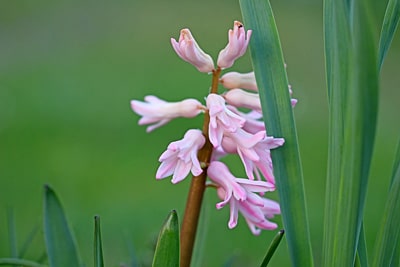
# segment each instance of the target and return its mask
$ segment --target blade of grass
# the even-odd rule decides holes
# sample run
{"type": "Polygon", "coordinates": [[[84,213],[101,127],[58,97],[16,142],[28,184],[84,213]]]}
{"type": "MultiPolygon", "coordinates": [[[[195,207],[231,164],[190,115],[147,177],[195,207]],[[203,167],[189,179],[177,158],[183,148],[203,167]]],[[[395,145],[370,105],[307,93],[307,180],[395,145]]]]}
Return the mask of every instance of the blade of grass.
{"type": "Polygon", "coordinates": [[[44,189],[44,230],[46,247],[49,265],[51,267],[61,267],[80,266],[80,263],[74,240],[61,204],[56,194],[47,184],[44,189]]]}
{"type": "Polygon", "coordinates": [[[12,208],[8,208],[7,210],[8,228],[9,245],[10,247],[11,257],[16,258],[19,256],[18,254],[17,237],[15,223],[15,216],[12,208]]]}
{"type": "Polygon", "coordinates": [[[396,29],[398,26],[400,18],[400,0],[389,0],[387,6],[381,31],[379,43],[379,69],[381,69],[383,63],[385,58],[394,36],[396,29]]]}
{"type": "Polygon", "coordinates": [[[285,146],[271,151],[274,164],[274,170],[279,197],[285,232],[290,255],[293,266],[313,266],[313,261],[309,233],[308,218],[306,209],[303,176],[297,139],[297,135],[292,108],[290,101],[286,71],[284,67],[283,55],[273,14],[269,1],[265,0],[239,0],[242,14],[246,27],[253,30],[252,38],[250,45],[251,57],[259,91],[267,131],[272,136],[285,138],[285,146]]]}
{"type": "Polygon", "coordinates": [[[336,203],[339,192],[339,187],[338,178],[340,175],[342,160],[344,137],[344,119],[347,88],[349,83],[350,69],[350,57],[351,49],[349,13],[350,13],[350,5],[347,0],[324,0],[324,33],[325,55],[326,74],[329,106],[329,130],[328,165],[326,185],[326,192],[324,222],[323,251],[323,265],[328,266],[330,260],[333,256],[333,247],[335,236],[335,219],[337,215],[337,208],[336,203]]]}
{"type": "Polygon", "coordinates": [[[358,244],[357,249],[357,253],[360,263],[361,266],[363,267],[367,267],[369,266],[368,261],[368,256],[366,243],[364,227],[364,225],[362,222],[361,229],[358,244]]]}
{"type": "Polygon", "coordinates": [[[179,249],[179,227],[177,214],[175,210],[171,211],[161,229],[159,234],[152,266],[155,267],[178,267],[180,258],[179,249]]]}
{"type": "Polygon", "coordinates": [[[104,265],[103,257],[102,244],[101,235],[100,222],[100,218],[99,216],[95,216],[94,219],[95,223],[94,234],[94,266],[97,267],[103,267],[104,265]]]}
{"type": "Polygon", "coordinates": [[[399,224],[400,226],[400,162],[399,158],[400,152],[400,143],[397,149],[397,155],[393,169],[392,181],[391,183],[387,201],[385,207],[383,216],[381,222],[381,227],[378,233],[377,238],[373,262],[373,266],[396,266],[390,264],[394,261],[398,261],[400,257],[398,246],[399,245],[400,231],[399,224]]]}
{"type": "Polygon", "coordinates": [[[11,258],[1,258],[0,261],[0,265],[13,265],[31,267],[46,267],[48,266],[44,265],[31,261],[23,259],[11,258]]]}
{"type": "Polygon", "coordinates": [[[36,235],[39,231],[39,227],[37,224],[31,231],[24,242],[20,250],[20,254],[19,257],[24,257],[28,249],[32,243],[36,235]]]}
{"type": "MultiPolygon", "coordinates": [[[[350,59],[350,83],[344,88],[348,91],[346,99],[344,138],[340,175],[337,179],[338,187],[334,212],[330,217],[330,237],[324,245],[332,250],[324,255],[324,266],[353,266],[355,259],[357,247],[361,226],[370,165],[376,128],[376,122],[378,95],[378,73],[373,36],[367,13],[367,2],[363,0],[355,0],[352,8],[354,12],[350,17],[354,19],[350,22],[352,36],[350,59]]],[[[333,202],[328,204],[335,205],[333,202]]]]}
{"type": "Polygon", "coordinates": [[[269,247],[266,255],[260,267],[267,267],[267,266],[276,250],[280,243],[284,235],[284,230],[280,230],[274,238],[271,243],[269,247]]]}

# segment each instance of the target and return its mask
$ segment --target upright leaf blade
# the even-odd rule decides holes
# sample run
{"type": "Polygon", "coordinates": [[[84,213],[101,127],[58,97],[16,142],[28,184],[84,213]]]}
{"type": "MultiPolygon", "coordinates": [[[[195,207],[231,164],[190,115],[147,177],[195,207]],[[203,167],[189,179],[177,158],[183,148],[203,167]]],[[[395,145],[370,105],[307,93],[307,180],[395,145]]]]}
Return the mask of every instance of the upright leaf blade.
{"type": "Polygon", "coordinates": [[[379,44],[379,68],[381,68],[386,55],[389,48],[393,39],[396,29],[398,26],[400,18],[400,0],[389,0],[387,6],[382,26],[379,44]]]}
{"type": "Polygon", "coordinates": [[[373,265],[377,267],[382,266],[397,266],[392,264],[399,261],[400,255],[399,247],[400,241],[400,201],[400,161],[398,157],[400,154],[400,142],[397,149],[397,155],[393,169],[392,183],[391,184],[381,223],[381,227],[378,233],[374,256],[373,265]]]}
{"type": "Polygon", "coordinates": [[[177,214],[175,210],[171,211],[163,225],[160,231],[157,243],[154,257],[152,267],[179,267],[180,252],[179,249],[179,227],[177,214]]]}
{"type": "MultiPolygon", "coordinates": [[[[339,90],[347,90],[345,97],[346,107],[343,111],[344,119],[342,154],[340,164],[340,175],[336,177],[327,175],[332,183],[336,179],[337,186],[331,192],[327,192],[330,196],[327,202],[327,225],[324,243],[324,253],[323,266],[352,266],[355,260],[357,245],[360,233],[370,165],[375,135],[378,97],[378,73],[374,42],[369,19],[366,12],[368,1],[362,0],[353,0],[350,16],[344,18],[349,26],[351,37],[350,43],[351,53],[347,53],[350,68],[348,73],[349,81],[347,86],[339,90]],[[332,211],[328,211],[329,207],[333,207],[332,211]]],[[[332,6],[339,5],[343,6],[343,2],[339,0],[332,6]]],[[[336,102],[334,108],[338,108],[342,103],[336,102]]],[[[338,131],[332,134],[343,134],[338,131]]],[[[343,33],[349,32],[344,28],[343,33]]],[[[331,26],[335,27],[339,21],[331,26]]],[[[333,71],[330,75],[337,75],[333,71]]]]}
{"type": "Polygon", "coordinates": [[[104,265],[103,257],[102,244],[101,234],[100,223],[100,218],[99,216],[95,216],[94,219],[95,223],[94,234],[94,266],[97,267],[103,267],[104,265]]]}
{"type": "Polygon", "coordinates": [[[270,3],[266,0],[240,0],[240,4],[244,21],[247,28],[253,30],[250,45],[251,56],[260,96],[267,132],[272,136],[285,138],[285,143],[283,147],[272,150],[272,155],[283,220],[291,261],[294,266],[313,266],[313,262],[309,232],[308,219],[305,202],[304,184],[297,139],[297,135],[288,87],[288,83],[278,34],[270,3]]]}
{"type": "Polygon", "coordinates": [[[49,265],[51,267],[63,267],[80,266],[80,262],[74,240],[61,204],[55,193],[47,184],[44,189],[44,230],[46,247],[49,265]]]}
{"type": "Polygon", "coordinates": [[[267,266],[276,250],[280,243],[284,235],[284,230],[280,230],[274,238],[271,243],[269,247],[266,255],[260,267],[267,267],[267,266]]]}
{"type": "Polygon", "coordinates": [[[336,235],[335,228],[335,220],[338,212],[336,203],[339,192],[339,188],[338,178],[340,174],[342,163],[344,136],[344,127],[345,107],[347,96],[347,90],[349,82],[351,60],[350,19],[350,10],[348,0],[324,0],[324,29],[325,59],[327,83],[329,106],[329,134],[328,157],[328,164],[324,221],[323,252],[323,265],[328,266],[330,259],[334,257],[333,246],[336,235]]]}

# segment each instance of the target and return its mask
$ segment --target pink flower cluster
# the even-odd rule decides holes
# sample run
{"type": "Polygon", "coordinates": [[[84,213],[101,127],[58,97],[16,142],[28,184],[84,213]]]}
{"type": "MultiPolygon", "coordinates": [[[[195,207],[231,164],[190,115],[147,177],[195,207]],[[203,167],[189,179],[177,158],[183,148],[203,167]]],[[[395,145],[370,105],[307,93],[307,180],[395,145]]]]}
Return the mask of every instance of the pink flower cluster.
{"type": "MultiPolygon", "coordinates": [[[[205,106],[195,99],[188,99],[177,102],[167,102],[154,96],[145,96],[145,102],[132,100],[131,104],[132,110],[143,117],[139,121],[139,125],[150,125],[147,129],[148,133],[178,117],[192,118],[203,112],[208,112],[209,116],[208,133],[203,133],[199,130],[193,129],[188,130],[182,139],[169,144],[166,151],[159,158],[161,164],[156,173],[156,179],[162,179],[172,175],[172,183],[178,183],[187,177],[190,173],[195,176],[201,175],[205,170],[213,187],[217,188],[217,194],[221,201],[215,205],[218,210],[229,204],[230,209],[229,228],[233,228],[237,225],[239,212],[243,215],[252,233],[256,235],[263,229],[271,230],[277,228],[276,224],[269,220],[281,212],[278,203],[264,197],[265,193],[275,191],[275,180],[270,150],[284,145],[284,139],[268,136],[262,117],[261,105],[254,73],[241,74],[236,72],[229,72],[219,78],[219,83],[228,90],[222,94],[211,93],[207,96],[205,106]],[[235,177],[224,163],[219,160],[229,154],[239,155],[247,177],[243,178],[235,177]],[[210,162],[200,162],[197,155],[206,142],[207,137],[214,148],[210,162]]],[[[227,46],[219,52],[216,69],[211,57],[201,49],[188,29],[181,30],[179,40],[171,39],[171,43],[176,53],[185,61],[196,67],[200,72],[213,73],[232,66],[235,60],[243,55],[247,49],[252,31],[245,31],[242,23],[235,21],[233,29],[229,30],[227,46]]],[[[292,99],[293,107],[297,100],[292,99]]]]}

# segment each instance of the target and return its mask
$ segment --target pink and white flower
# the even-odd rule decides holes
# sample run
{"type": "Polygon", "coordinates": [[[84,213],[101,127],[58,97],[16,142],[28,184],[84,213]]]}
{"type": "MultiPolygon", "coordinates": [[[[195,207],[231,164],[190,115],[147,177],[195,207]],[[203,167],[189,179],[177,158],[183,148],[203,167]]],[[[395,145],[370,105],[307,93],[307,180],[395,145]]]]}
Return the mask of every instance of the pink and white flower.
{"type": "Polygon", "coordinates": [[[227,103],[233,106],[238,107],[248,108],[256,111],[260,113],[262,113],[260,98],[258,93],[252,93],[245,91],[241,89],[233,89],[226,92],[223,96],[227,103]]]}
{"type": "MultiPolygon", "coordinates": [[[[242,178],[237,178],[232,175],[228,168],[224,163],[218,161],[214,161],[209,164],[207,171],[207,173],[210,179],[218,185],[216,186],[223,188],[225,193],[224,196],[223,201],[216,204],[217,209],[221,209],[223,207],[232,200],[239,201],[244,201],[248,199],[248,198],[252,199],[254,198],[253,194],[256,193],[272,191],[276,188],[274,185],[268,182],[260,181],[253,181],[248,179],[242,178]]],[[[258,195],[255,196],[259,197],[258,195]]]]}
{"type": "Polygon", "coordinates": [[[255,134],[251,134],[241,129],[240,129],[234,133],[225,133],[222,143],[222,148],[229,153],[237,153],[240,157],[244,165],[247,176],[252,180],[256,179],[261,180],[261,173],[269,183],[275,184],[275,179],[273,173],[272,158],[271,160],[270,150],[278,147],[284,145],[284,139],[267,136],[265,131],[261,131],[255,134]]]}
{"type": "Polygon", "coordinates": [[[146,128],[148,133],[159,127],[164,125],[173,119],[178,117],[182,117],[189,118],[197,116],[200,112],[204,111],[205,107],[196,99],[186,99],[182,101],[176,102],[167,102],[162,100],[155,96],[149,95],[144,98],[145,102],[134,100],[131,101],[131,106],[132,110],[143,117],[139,121],[139,125],[154,124],[146,128]]]}
{"type": "Polygon", "coordinates": [[[231,111],[226,107],[224,98],[222,96],[215,94],[209,94],[206,100],[206,104],[209,111],[210,118],[209,129],[209,135],[210,141],[214,147],[220,146],[224,132],[234,132],[245,124],[245,119],[236,114],[231,111]]]}
{"type": "Polygon", "coordinates": [[[258,91],[258,87],[257,86],[255,77],[254,72],[244,73],[233,72],[229,72],[225,74],[220,78],[220,82],[225,88],[230,89],[240,88],[254,91],[258,91]]]}
{"type": "Polygon", "coordinates": [[[267,182],[250,180],[241,178],[237,178],[232,175],[226,165],[220,162],[211,162],[208,170],[208,174],[211,180],[217,184],[217,193],[222,202],[216,204],[217,209],[220,209],[229,203],[230,209],[230,216],[228,226],[231,229],[237,226],[238,218],[238,213],[241,212],[254,235],[260,234],[260,229],[267,229],[269,230],[276,229],[277,225],[267,220],[280,212],[279,205],[275,202],[262,197],[256,193],[263,193],[274,190],[274,186],[267,182]]]}
{"type": "Polygon", "coordinates": [[[231,28],[228,33],[228,43],[226,47],[222,50],[220,52],[218,56],[217,63],[218,67],[223,69],[231,67],[236,59],[240,57],[245,53],[250,40],[251,35],[252,31],[248,30],[246,34],[244,27],[242,23],[238,21],[234,21],[233,31],[231,28]]]}
{"type": "Polygon", "coordinates": [[[211,72],[214,68],[214,64],[212,58],[201,49],[195,40],[191,33],[189,29],[182,29],[180,33],[179,42],[178,42],[173,38],[171,38],[171,43],[175,51],[184,61],[188,62],[193,65],[201,72],[207,72],[205,73],[211,72]]]}
{"type": "Polygon", "coordinates": [[[200,165],[197,155],[198,151],[204,146],[205,142],[205,138],[200,130],[192,129],[187,131],[182,140],[171,142],[168,147],[166,151],[160,156],[159,160],[161,164],[157,171],[156,176],[157,179],[162,179],[167,177],[173,174],[172,183],[177,183],[181,181],[191,172],[195,176],[200,175],[203,171],[200,165]]]}
{"type": "Polygon", "coordinates": [[[255,134],[255,133],[266,130],[265,127],[264,121],[262,121],[262,114],[258,112],[253,110],[249,112],[245,113],[240,111],[235,107],[227,104],[227,108],[236,114],[240,116],[245,119],[245,123],[242,128],[244,130],[249,133],[255,134]]]}

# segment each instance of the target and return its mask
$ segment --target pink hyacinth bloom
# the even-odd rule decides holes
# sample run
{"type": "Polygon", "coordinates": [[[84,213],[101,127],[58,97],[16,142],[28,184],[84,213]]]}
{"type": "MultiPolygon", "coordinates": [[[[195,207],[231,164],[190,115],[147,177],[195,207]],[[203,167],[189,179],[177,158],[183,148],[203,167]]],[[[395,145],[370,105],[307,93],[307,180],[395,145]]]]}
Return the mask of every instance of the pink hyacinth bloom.
{"type": "Polygon", "coordinates": [[[178,42],[173,38],[171,38],[171,43],[175,51],[184,61],[188,62],[196,67],[200,72],[204,72],[206,73],[211,72],[214,68],[214,64],[212,58],[207,54],[200,48],[189,30],[190,29],[182,29],[180,33],[179,42],[178,42]]]}
{"type": "Polygon", "coordinates": [[[245,119],[236,114],[231,111],[226,107],[224,98],[222,96],[215,94],[209,94],[206,100],[206,104],[209,111],[210,118],[209,131],[209,135],[210,141],[214,147],[220,146],[224,132],[235,132],[239,128],[240,128],[245,124],[245,119]]]}
{"type": "Polygon", "coordinates": [[[249,133],[255,134],[255,133],[266,130],[264,122],[259,119],[262,119],[262,114],[258,112],[253,110],[247,113],[242,112],[237,109],[236,107],[229,105],[227,105],[228,109],[242,117],[246,120],[244,125],[243,125],[242,129],[249,133]]]}
{"type": "Polygon", "coordinates": [[[259,94],[247,92],[241,89],[233,89],[226,92],[223,96],[227,103],[233,106],[238,107],[248,108],[256,111],[260,113],[262,113],[261,104],[259,96],[259,94]]]}
{"type": "Polygon", "coordinates": [[[228,40],[229,40],[227,45],[224,49],[219,52],[217,63],[218,67],[223,69],[231,67],[236,59],[242,56],[246,51],[251,35],[252,31],[248,30],[246,34],[244,27],[242,23],[238,21],[234,21],[233,31],[231,28],[228,33],[228,40]]]}
{"type": "Polygon", "coordinates": [[[272,160],[270,154],[270,150],[278,147],[284,145],[284,139],[267,136],[265,131],[261,131],[255,134],[251,134],[240,128],[236,133],[225,133],[222,143],[222,148],[229,153],[237,153],[240,157],[244,165],[247,176],[252,180],[255,180],[254,173],[258,180],[261,180],[261,173],[269,183],[275,184],[275,180],[273,172],[272,160]]]}
{"type": "Polygon", "coordinates": [[[176,184],[184,179],[189,173],[191,171],[194,176],[201,175],[202,171],[199,161],[197,157],[197,152],[202,148],[205,143],[205,138],[200,130],[191,129],[187,131],[182,140],[171,142],[168,147],[166,151],[160,156],[159,160],[161,164],[157,171],[156,176],[157,179],[162,179],[169,176],[173,174],[172,183],[176,184]]]}
{"type": "Polygon", "coordinates": [[[146,128],[148,133],[159,127],[166,124],[171,120],[175,118],[180,117],[190,118],[194,117],[206,108],[196,99],[187,99],[182,101],[176,102],[167,102],[158,98],[155,96],[149,95],[144,98],[145,102],[134,100],[131,101],[131,106],[134,112],[135,112],[143,117],[139,121],[139,125],[154,124],[146,128]]]}
{"type": "Polygon", "coordinates": [[[247,202],[239,203],[238,210],[242,213],[251,231],[254,235],[258,235],[261,233],[261,229],[268,230],[273,230],[277,228],[277,224],[269,221],[268,219],[272,219],[275,215],[280,214],[280,208],[278,203],[266,198],[262,198],[263,202],[263,206],[252,205],[247,202]]]}
{"type": "Polygon", "coordinates": [[[259,234],[259,229],[275,229],[277,225],[267,220],[275,215],[280,213],[279,206],[276,202],[263,198],[256,193],[263,193],[274,190],[274,186],[267,182],[250,180],[241,178],[237,178],[232,175],[226,165],[220,162],[215,161],[210,163],[208,170],[208,174],[211,180],[216,183],[218,196],[223,201],[216,204],[216,208],[220,209],[229,203],[230,209],[230,216],[228,226],[231,229],[237,226],[239,210],[245,218],[253,234],[259,234]]]}
{"type": "Polygon", "coordinates": [[[216,204],[216,208],[220,209],[231,201],[243,201],[250,200],[254,198],[253,194],[263,192],[272,191],[276,188],[274,185],[268,182],[260,181],[254,181],[247,179],[241,178],[237,178],[232,175],[228,168],[224,163],[217,161],[212,161],[207,169],[207,173],[210,179],[218,185],[216,186],[223,188],[225,193],[224,196],[223,201],[216,204]]]}
{"type": "Polygon", "coordinates": [[[258,91],[258,90],[255,77],[254,72],[244,73],[233,72],[229,72],[225,74],[220,78],[220,82],[225,88],[230,89],[240,88],[254,91],[258,91]]]}

